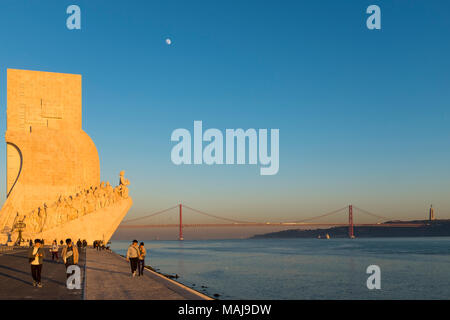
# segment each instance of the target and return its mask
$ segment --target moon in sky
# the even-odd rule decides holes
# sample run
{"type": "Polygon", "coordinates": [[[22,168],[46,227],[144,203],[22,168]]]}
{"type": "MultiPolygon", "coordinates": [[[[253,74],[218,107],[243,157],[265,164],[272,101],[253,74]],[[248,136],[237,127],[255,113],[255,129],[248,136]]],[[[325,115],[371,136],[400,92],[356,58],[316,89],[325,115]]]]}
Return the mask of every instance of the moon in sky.
{"type": "Polygon", "coordinates": [[[171,45],[172,41],[170,38],[167,38],[165,41],[167,45],[171,45]]]}

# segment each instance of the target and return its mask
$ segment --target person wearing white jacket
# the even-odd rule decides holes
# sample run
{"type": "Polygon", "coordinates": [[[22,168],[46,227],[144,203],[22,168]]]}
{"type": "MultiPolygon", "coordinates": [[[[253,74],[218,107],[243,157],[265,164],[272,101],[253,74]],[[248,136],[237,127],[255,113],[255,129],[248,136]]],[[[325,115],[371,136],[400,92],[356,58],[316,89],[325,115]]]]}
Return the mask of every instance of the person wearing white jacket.
{"type": "Polygon", "coordinates": [[[132,277],[135,277],[138,264],[138,262],[140,254],[138,246],[138,242],[137,240],[133,240],[132,244],[128,247],[127,253],[126,260],[130,262],[132,277]]]}

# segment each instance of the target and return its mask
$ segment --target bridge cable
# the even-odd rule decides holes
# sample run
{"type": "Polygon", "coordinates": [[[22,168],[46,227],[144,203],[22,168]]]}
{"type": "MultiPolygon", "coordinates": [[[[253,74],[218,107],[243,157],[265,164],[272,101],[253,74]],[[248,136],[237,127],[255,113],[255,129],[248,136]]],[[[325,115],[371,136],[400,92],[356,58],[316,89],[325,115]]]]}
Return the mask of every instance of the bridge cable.
{"type": "Polygon", "coordinates": [[[377,215],[368,211],[365,210],[357,207],[355,206],[353,206],[353,208],[359,210],[361,212],[374,217],[381,219],[387,220],[391,220],[393,219],[383,216],[377,215]]]}
{"type": "Polygon", "coordinates": [[[218,219],[219,219],[232,222],[239,223],[253,223],[253,222],[237,220],[233,219],[227,218],[222,217],[211,214],[195,209],[183,204],[182,207],[185,208],[189,209],[198,213],[204,215],[218,219]]]}
{"type": "Polygon", "coordinates": [[[178,205],[175,205],[175,206],[159,211],[145,216],[132,219],[130,219],[122,221],[122,223],[130,222],[144,219],[148,218],[161,214],[178,207],[178,205]]]}
{"type": "Polygon", "coordinates": [[[346,207],[341,208],[327,213],[322,215],[317,216],[304,219],[303,220],[293,221],[294,223],[298,223],[312,220],[321,218],[332,215],[338,213],[343,210],[345,210],[349,207],[346,206],[346,207]]]}

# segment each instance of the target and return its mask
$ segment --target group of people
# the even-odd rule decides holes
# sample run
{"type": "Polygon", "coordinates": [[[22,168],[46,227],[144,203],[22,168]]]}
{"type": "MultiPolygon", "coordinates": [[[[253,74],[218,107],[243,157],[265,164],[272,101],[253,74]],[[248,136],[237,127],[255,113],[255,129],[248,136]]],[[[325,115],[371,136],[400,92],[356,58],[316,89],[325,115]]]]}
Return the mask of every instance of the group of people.
{"type": "MultiPolygon", "coordinates": [[[[43,240],[39,239],[35,239],[34,243],[30,248],[28,252],[28,257],[31,268],[31,273],[33,281],[33,286],[41,288],[42,287],[41,276],[45,253],[43,240]]],[[[130,262],[131,271],[132,277],[139,276],[143,276],[145,265],[145,259],[147,252],[142,241],[139,245],[137,240],[133,240],[127,251],[126,260],[130,262]]],[[[67,270],[72,265],[77,265],[79,260],[79,251],[84,249],[87,245],[86,240],[81,241],[79,238],[75,246],[69,237],[65,242],[66,246],[62,246],[63,242],[62,239],[60,243],[62,247],[61,256],[63,262],[66,268],[66,272],[67,278],[71,275],[67,270]]],[[[59,257],[58,256],[60,247],[55,239],[51,246],[50,251],[52,255],[52,261],[58,261],[59,257]]],[[[96,248],[100,247],[100,242],[96,242],[96,248]]]]}
{"type": "Polygon", "coordinates": [[[95,240],[93,244],[94,249],[98,250],[96,251],[105,250],[110,251],[110,247],[105,245],[104,242],[105,241],[99,240],[95,240]]]}
{"type": "Polygon", "coordinates": [[[141,242],[138,246],[138,241],[134,239],[132,243],[129,247],[127,251],[126,260],[130,262],[131,271],[132,277],[136,277],[136,271],[138,271],[138,276],[143,276],[144,266],[145,268],[145,262],[146,250],[144,246],[144,242],[141,242]]]}
{"type": "MultiPolygon", "coordinates": [[[[33,282],[33,286],[41,288],[42,287],[41,276],[43,263],[45,254],[43,243],[42,239],[36,239],[33,246],[29,250],[28,254],[29,262],[31,267],[31,271],[33,282]]],[[[68,278],[71,275],[67,273],[67,268],[72,265],[77,265],[79,258],[79,252],[77,248],[82,248],[83,242],[79,239],[77,242],[77,246],[74,246],[71,239],[69,238],[65,240],[66,244],[63,248],[61,253],[61,257],[66,268],[66,274],[68,278]]],[[[58,260],[58,254],[59,248],[56,240],[54,240],[50,251],[52,254],[52,261],[56,256],[56,260],[58,260]]],[[[62,245],[62,239],[61,242],[62,245]]]]}
{"type": "MultiPolygon", "coordinates": [[[[30,240],[25,240],[29,243],[29,247],[33,247],[34,243],[33,240],[29,239],[30,240]]],[[[42,246],[44,245],[44,239],[40,239],[42,246]]]]}
{"type": "MultiPolygon", "coordinates": [[[[52,261],[58,260],[58,256],[59,248],[60,246],[62,247],[63,245],[63,240],[60,241],[60,245],[59,247],[57,240],[54,240],[50,249],[50,251],[52,255],[52,261]]],[[[87,241],[78,239],[78,240],[76,243],[78,250],[84,250],[87,246],[87,241]]],[[[43,241],[41,243],[43,246],[43,241]]]]}

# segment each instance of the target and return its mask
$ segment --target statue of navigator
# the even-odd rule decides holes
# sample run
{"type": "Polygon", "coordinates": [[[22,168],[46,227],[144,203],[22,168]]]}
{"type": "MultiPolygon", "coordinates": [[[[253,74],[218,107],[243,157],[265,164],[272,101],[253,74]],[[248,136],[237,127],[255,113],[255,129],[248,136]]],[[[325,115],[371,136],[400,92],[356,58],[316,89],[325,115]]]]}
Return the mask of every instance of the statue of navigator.
{"type": "Polygon", "coordinates": [[[119,188],[120,193],[123,198],[128,198],[128,190],[127,186],[130,184],[128,179],[125,178],[124,175],[125,172],[123,171],[120,172],[119,185],[120,190],[119,188]]]}

